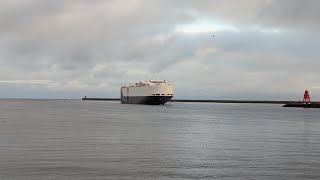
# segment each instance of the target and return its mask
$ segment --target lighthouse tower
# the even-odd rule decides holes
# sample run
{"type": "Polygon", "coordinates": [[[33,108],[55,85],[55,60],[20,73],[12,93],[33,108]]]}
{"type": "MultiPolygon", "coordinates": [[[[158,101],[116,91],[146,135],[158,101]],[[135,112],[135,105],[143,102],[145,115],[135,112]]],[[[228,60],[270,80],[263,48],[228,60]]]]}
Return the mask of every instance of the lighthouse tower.
{"type": "Polygon", "coordinates": [[[303,101],[303,103],[308,104],[310,104],[310,98],[309,91],[307,90],[305,90],[303,101]]]}

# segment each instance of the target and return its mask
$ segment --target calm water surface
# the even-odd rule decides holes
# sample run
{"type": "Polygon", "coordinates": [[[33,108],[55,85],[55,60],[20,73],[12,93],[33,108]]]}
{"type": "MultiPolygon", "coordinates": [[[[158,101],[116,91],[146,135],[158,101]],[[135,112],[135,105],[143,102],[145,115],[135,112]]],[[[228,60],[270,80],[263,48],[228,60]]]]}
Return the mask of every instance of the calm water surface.
{"type": "Polygon", "coordinates": [[[98,102],[74,100],[7,100],[0,100],[0,179],[320,179],[320,109],[284,108],[278,105],[232,104],[180,103],[169,103],[164,106],[130,105],[121,104],[117,102],[98,102]]]}

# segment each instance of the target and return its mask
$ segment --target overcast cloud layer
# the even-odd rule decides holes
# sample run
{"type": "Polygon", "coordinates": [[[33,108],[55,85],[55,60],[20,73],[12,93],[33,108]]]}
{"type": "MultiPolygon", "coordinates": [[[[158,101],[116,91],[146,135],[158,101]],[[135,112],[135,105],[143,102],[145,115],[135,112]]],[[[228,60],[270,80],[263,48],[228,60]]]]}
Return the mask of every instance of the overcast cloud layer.
{"type": "Polygon", "coordinates": [[[174,85],[175,98],[243,99],[300,100],[305,88],[310,89],[313,100],[320,100],[320,63],[319,58],[320,36],[320,11],[316,8],[320,7],[320,0],[204,0],[200,1],[182,0],[164,0],[160,1],[144,0],[31,0],[1,0],[0,8],[0,98],[80,98],[84,96],[107,97],[119,97],[120,86],[127,83],[144,80],[146,76],[150,79],[167,79],[174,85]]]}

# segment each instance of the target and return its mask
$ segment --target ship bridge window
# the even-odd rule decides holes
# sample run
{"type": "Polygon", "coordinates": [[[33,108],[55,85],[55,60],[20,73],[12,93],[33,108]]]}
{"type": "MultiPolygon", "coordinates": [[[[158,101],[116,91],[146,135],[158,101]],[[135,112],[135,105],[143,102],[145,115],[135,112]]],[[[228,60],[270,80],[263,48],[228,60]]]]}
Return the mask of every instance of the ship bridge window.
{"type": "Polygon", "coordinates": [[[155,95],[159,95],[161,94],[157,94],[155,95]]]}
{"type": "Polygon", "coordinates": [[[166,94],[161,94],[164,95],[166,94]]]}

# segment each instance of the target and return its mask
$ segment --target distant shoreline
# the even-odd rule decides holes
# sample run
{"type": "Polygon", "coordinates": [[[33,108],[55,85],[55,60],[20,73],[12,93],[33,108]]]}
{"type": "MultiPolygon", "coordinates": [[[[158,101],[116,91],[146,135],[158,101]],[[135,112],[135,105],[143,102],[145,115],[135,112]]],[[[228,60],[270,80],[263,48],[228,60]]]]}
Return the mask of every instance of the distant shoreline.
{"type": "MultiPolygon", "coordinates": [[[[302,101],[287,101],[283,100],[279,101],[257,100],[220,100],[200,99],[172,99],[168,101],[171,102],[185,102],[204,103],[235,103],[242,104],[240,103],[257,104],[289,104],[302,103],[302,101]]],[[[86,97],[88,98],[76,99],[67,98],[63,99],[61,98],[53,99],[55,98],[50,99],[40,98],[0,98],[0,100],[60,100],[64,101],[71,100],[77,100],[96,101],[120,101],[120,98],[90,98],[86,97]]],[[[320,102],[314,101],[310,103],[320,103],[320,102]]]]}

